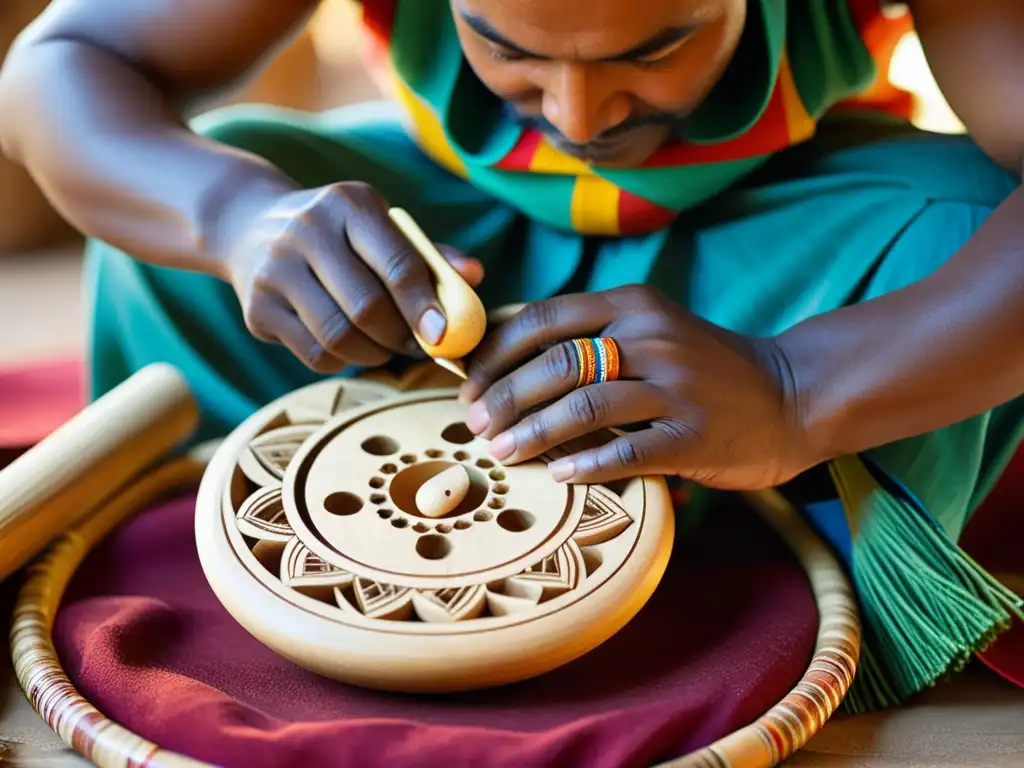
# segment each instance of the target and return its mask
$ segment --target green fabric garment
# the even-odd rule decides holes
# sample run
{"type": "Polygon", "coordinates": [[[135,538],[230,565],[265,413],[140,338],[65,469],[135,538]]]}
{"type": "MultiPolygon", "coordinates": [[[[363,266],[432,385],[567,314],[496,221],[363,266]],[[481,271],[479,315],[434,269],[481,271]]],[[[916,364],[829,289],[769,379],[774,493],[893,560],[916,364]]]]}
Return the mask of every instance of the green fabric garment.
{"type": "MultiPolygon", "coordinates": [[[[873,81],[877,66],[852,22],[847,0],[757,0],[749,4],[747,21],[737,52],[713,91],[689,118],[683,136],[694,144],[716,144],[754,131],[778,137],[778,147],[790,144],[785,126],[760,124],[776,83],[782,57],[788,53],[797,90],[810,117],[818,118],[841,100],[854,96],[873,81]]],[[[458,40],[449,0],[396,0],[389,52],[396,75],[430,107],[440,120],[448,143],[463,163],[472,183],[489,194],[518,208],[532,219],[563,229],[572,229],[570,206],[575,176],[530,173],[493,167],[516,146],[523,132],[500,100],[484,87],[465,61],[458,40]]],[[[632,169],[595,169],[597,174],[638,197],[672,211],[685,210],[703,202],[762,165],[771,155],[739,150],[734,160],[632,169]]]]}
{"type": "MultiPolygon", "coordinates": [[[[968,138],[931,135],[889,120],[851,117],[823,123],[816,139],[777,156],[715,201],[683,214],[673,227],[643,237],[585,238],[528,218],[513,207],[439,168],[408,138],[392,105],[363,105],[313,117],[265,108],[230,108],[205,116],[195,127],[208,137],[264,156],[304,187],[357,178],[373,185],[393,204],[406,208],[434,240],[449,243],[482,260],[488,275],[479,292],[488,306],[539,299],[567,291],[596,291],[630,283],[651,283],[706,319],[743,333],[773,335],[813,315],[893,291],[936,271],[978,228],[990,212],[1015,188],[1015,180],[988,160],[968,138]]],[[[865,457],[897,490],[851,491],[848,512],[883,526],[881,533],[860,535],[846,557],[870,619],[867,674],[873,689],[857,692],[858,708],[871,708],[900,700],[957,666],[1006,624],[1011,598],[988,585],[956,551],[953,542],[1022,439],[1024,398],[953,426],[871,451],[865,457]],[[918,603],[892,619],[884,596],[904,586],[918,603]],[[975,584],[950,610],[932,608],[950,590],[949,581],[975,584]],[[911,538],[931,565],[898,564],[911,538]],[[940,629],[916,630],[915,641],[901,639],[922,614],[940,629]],[[959,610],[977,629],[964,634],[959,610]],[[953,639],[933,640],[939,630],[953,639]]],[[[92,241],[86,251],[92,322],[90,369],[93,396],[99,396],[150,362],[167,361],[183,371],[198,398],[203,415],[199,440],[224,434],[263,404],[317,379],[284,348],[255,341],[246,330],[233,288],[210,277],[145,265],[104,243],[92,241]]]]}

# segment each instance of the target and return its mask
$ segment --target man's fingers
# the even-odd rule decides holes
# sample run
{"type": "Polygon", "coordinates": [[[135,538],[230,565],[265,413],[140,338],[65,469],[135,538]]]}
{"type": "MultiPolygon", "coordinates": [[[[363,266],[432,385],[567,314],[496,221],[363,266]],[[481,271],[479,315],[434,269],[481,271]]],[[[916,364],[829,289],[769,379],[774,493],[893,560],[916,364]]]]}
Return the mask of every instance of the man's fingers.
{"type": "Polygon", "coordinates": [[[442,244],[437,244],[438,249],[448,262],[470,286],[477,288],[483,281],[485,272],[482,263],[476,259],[465,255],[453,247],[442,244]]]}
{"type": "Polygon", "coordinates": [[[378,366],[384,364],[391,356],[390,352],[373,341],[348,317],[309,270],[296,270],[297,274],[281,286],[282,295],[291,306],[292,310],[321,349],[329,356],[364,366],[378,366]]]}
{"type": "Polygon", "coordinates": [[[437,298],[433,277],[424,258],[388,216],[387,204],[376,192],[364,185],[346,185],[346,235],[353,250],[384,284],[409,327],[415,329],[430,345],[440,342],[446,329],[447,322],[437,298]]]}
{"type": "Polygon", "coordinates": [[[690,445],[690,439],[686,435],[686,430],[675,425],[670,430],[655,423],[651,427],[617,437],[604,445],[562,458],[549,464],[549,470],[556,481],[580,484],[602,484],[635,476],[677,474],[690,445]]]}
{"type": "Polygon", "coordinates": [[[316,340],[296,314],[283,304],[274,302],[265,302],[256,312],[256,322],[261,336],[275,340],[284,346],[310,369],[323,374],[338,373],[346,367],[346,361],[330,354],[316,340]]]}
{"type": "Polygon", "coordinates": [[[647,383],[631,381],[616,381],[576,389],[546,408],[525,418],[509,430],[496,436],[491,442],[491,451],[495,458],[507,464],[519,462],[534,458],[554,448],[604,429],[651,421],[664,415],[664,405],[659,391],[647,383]]]}
{"type": "Polygon", "coordinates": [[[534,356],[546,346],[578,337],[598,335],[615,317],[615,308],[602,293],[567,295],[529,304],[485,339],[473,355],[467,373],[469,378],[463,385],[459,397],[465,402],[475,402],[501,376],[524,361],[529,356],[534,356]]]}
{"type": "Polygon", "coordinates": [[[311,255],[308,262],[316,277],[334,303],[363,334],[379,346],[403,355],[414,342],[409,327],[388,291],[374,273],[352,251],[347,242],[341,242],[328,251],[311,255]]]}

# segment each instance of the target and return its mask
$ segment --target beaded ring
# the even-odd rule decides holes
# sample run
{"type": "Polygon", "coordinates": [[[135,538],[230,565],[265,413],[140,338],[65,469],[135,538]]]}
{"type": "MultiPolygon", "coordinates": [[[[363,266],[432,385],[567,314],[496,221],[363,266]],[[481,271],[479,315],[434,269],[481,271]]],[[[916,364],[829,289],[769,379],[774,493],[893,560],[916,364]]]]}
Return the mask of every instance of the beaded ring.
{"type": "Polygon", "coordinates": [[[576,388],[613,381],[618,378],[620,357],[617,345],[613,339],[606,337],[576,339],[572,341],[579,365],[579,371],[576,388]]]}

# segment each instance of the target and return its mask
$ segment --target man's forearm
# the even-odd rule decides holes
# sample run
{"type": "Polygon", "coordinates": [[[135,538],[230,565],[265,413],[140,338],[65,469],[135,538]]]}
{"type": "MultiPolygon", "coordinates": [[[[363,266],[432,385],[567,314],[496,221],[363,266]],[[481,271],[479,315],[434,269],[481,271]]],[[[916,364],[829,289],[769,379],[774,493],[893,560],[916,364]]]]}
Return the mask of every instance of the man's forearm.
{"type": "Polygon", "coordinates": [[[123,62],[95,47],[72,41],[53,40],[35,43],[12,53],[0,75],[0,141],[6,155],[26,166],[54,206],[82,233],[103,239],[147,262],[216,274],[220,271],[220,252],[227,232],[270,195],[291,187],[288,181],[265,161],[206,140],[191,133],[159,90],[123,62]]]}
{"type": "Polygon", "coordinates": [[[1018,189],[991,215],[970,240],[938,272],[898,292],[809,319],[785,332],[778,339],[795,376],[797,406],[809,438],[824,459],[864,450],[959,422],[1024,394],[1024,189],[1018,189]]]}

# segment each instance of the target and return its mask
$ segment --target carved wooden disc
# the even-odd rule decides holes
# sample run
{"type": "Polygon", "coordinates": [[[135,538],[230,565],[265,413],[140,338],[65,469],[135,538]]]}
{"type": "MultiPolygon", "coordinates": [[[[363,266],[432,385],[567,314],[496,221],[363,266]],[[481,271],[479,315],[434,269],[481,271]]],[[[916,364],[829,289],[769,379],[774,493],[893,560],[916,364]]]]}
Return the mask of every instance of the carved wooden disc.
{"type": "Polygon", "coordinates": [[[465,411],[452,388],[404,392],[384,382],[331,380],[303,388],[258,411],[223,442],[205,473],[198,497],[196,527],[199,556],[210,584],[229,612],[260,641],[306,668],[352,684],[397,691],[453,691],[507,683],[543,673],[586,653],[623,627],[651,596],[666,567],[675,528],[671,504],[663,478],[639,478],[611,487],[558,484],[552,480],[542,460],[506,467],[489,455],[487,442],[474,437],[464,424],[465,411]],[[470,487],[461,503],[441,518],[429,518],[416,507],[416,492],[424,482],[458,463],[470,474],[470,487]]]}

